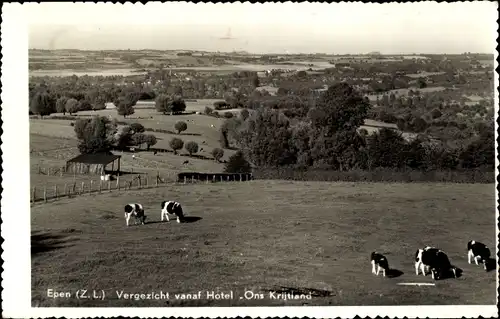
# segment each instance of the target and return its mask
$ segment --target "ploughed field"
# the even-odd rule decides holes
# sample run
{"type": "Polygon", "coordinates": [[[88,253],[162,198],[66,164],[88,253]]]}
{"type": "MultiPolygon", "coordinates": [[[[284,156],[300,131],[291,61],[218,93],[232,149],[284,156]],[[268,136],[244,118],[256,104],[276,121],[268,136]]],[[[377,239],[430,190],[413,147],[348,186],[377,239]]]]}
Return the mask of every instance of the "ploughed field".
{"type": "Polygon", "coordinates": [[[495,218],[494,185],[476,184],[409,184],[252,181],[237,183],[174,185],[162,188],[96,195],[89,195],[34,205],[31,212],[32,232],[32,300],[34,306],[59,306],[162,307],[166,306],[349,305],[424,305],[495,304],[495,271],[485,272],[481,266],[467,264],[467,240],[474,239],[495,248],[495,218]],[[415,276],[414,255],[416,250],[427,245],[436,246],[447,253],[452,263],[463,271],[461,278],[434,281],[429,277],[415,276]],[[176,200],[183,204],[187,218],[186,223],[160,222],[160,203],[164,200],[176,200]],[[386,255],[392,268],[403,273],[396,277],[388,278],[371,274],[370,253],[375,250],[386,255]],[[134,202],[144,204],[148,222],[144,225],[125,227],[123,205],[134,202]],[[282,292],[311,294],[311,299],[286,300],[276,298],[282,292]],[[88,297],[101,297],[104,290],[105,299],[76,299],[76,291],[86,289],[88,297]],[[433,282],[436,286],[399,286],[403,282],[433,282]],[[52,298],[57,293],[69,293],[71,297],[52,298]],[[232,299],[214,299],[221,294],[230,298],[232,293],[232,299]],[[151,297],[166,298],[167,292],[169,299],[140,299],[151,297]],[[183,299],[182,294],[192,294],[190,299],[183,299]],[[138,300],[126,294],[137,294],[138,300]]]}

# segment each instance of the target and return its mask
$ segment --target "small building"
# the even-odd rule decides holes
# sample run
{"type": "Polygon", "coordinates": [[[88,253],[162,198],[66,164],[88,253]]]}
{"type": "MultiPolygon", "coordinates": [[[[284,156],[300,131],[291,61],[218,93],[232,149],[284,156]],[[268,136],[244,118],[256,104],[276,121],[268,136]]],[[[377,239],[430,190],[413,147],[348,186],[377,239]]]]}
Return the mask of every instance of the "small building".
{"type": "Polygon", "coordinates": [[[108,153],[98,153],[96,154],[81,154],[76,157],[71,159],[66,162],[66,172],[70,173],[79,174],[89,174],[104,175],[105,173],[120,174],[120,162],[121,156],[108,153]],[[111,162],[111,170],[109,165],[111,162]],[[114,164],[117,162],[117,165],[114,164]]]}

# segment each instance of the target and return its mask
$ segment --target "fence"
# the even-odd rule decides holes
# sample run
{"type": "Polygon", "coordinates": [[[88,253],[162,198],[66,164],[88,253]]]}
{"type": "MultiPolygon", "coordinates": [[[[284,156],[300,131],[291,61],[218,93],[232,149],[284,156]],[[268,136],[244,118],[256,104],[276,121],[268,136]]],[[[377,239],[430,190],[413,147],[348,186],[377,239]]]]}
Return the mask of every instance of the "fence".
{"type": "Polygon", "coordinates": [[[56,199],[66,197],[70,198],[87,194],[98,194],[106,192],[135,190],[161,187],[169,185],[193,183],[200,183],[203,181],[207,184],[217,182],[240,181],[240,182],[253,180],[252,174],[248,174],[196,173],[179,173],[176,180],[169,177],[163,178],[158,174],[155,176],[143,176],[139,175],[130,180],[121,180],[119,175],[114,182],[110,180],[106,181],[100,180],[96,181],[92,180],[80,182],[69,183],[65,183],[63,187],[56,185],[49,187],[32,187],[30,198],[32,203],[39,202],[45,202],[56,199]],[[206,179],[199,179],[200,175],[206,179]]]}

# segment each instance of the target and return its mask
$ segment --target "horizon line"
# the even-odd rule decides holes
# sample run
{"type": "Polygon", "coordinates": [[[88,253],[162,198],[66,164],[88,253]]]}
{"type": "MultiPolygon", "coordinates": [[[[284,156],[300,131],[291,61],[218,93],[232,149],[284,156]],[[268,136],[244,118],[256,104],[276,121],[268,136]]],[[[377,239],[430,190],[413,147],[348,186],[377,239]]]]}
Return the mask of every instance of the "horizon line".
{"type": "Polygon", "coordinates": [[[150,48],[136,49],[123,49],[118,48],[114,49],[88,49],[66,48],[51,49],[37,48],[28,48],[28,50],[53,51],[82,51],[91,52],[114,51],[158,51],[162,52],[173,51],[186,51],[191,52],[214,53],[239,53],[244,52],[249,54],[272,55],[313,55],[317,54],[330,55],[380,55],[384,56],[388,55],[392,56],[405,55],[453,55],[476,54],[484,54],[495,55],[495,53],[483,52],[472,52],[467,51],[458,53],[443,52],[439,53],[414,52],[384,53],[376,50],[366,53],[338,53],[318,52],[310,53],[300,52],[296,53],[276,52],[253,52],[245,50],[221,51],[214,51],[190,49],[154,49],[150,48]]]}

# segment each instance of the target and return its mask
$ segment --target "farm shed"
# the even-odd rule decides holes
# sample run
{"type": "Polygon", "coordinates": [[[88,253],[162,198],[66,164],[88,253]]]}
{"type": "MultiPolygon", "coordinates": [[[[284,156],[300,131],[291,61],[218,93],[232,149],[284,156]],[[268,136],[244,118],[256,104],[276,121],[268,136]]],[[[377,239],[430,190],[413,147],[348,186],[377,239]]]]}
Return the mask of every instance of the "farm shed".
{"type": "Polygon", "coordinates": [[[120,160],[121,156],[108,153],[99,153],[95,154],[82,154],[76,157],[71,159],[66,162],[66,172],[69,172],[77,174],[94,174],[103,175],[107,171],[119,173],[120,171],[120,160]],[[106,166],[111,163],[111,170],[106,170],[106,166]],[[117,159],[116,172],[115,169],[115,162],[117,159]]]}

